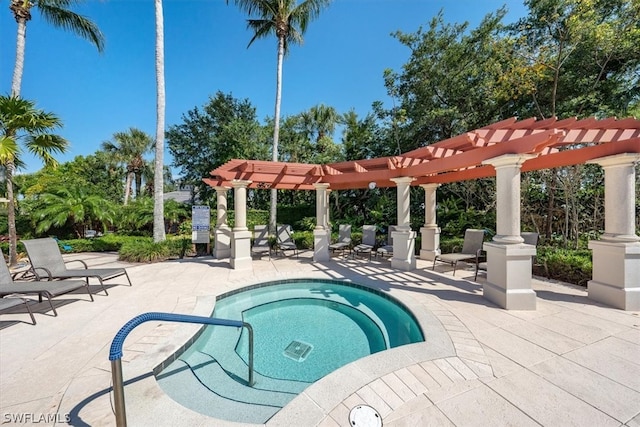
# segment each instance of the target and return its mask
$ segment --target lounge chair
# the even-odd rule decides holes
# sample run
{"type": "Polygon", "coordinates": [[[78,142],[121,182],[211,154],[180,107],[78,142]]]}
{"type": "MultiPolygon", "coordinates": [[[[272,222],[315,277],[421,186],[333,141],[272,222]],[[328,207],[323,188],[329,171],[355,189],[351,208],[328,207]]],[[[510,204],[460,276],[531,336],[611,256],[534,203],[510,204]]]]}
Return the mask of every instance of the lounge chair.
{"type": "Polygon", "coordinates": [[[93,302],[93,298],[88,285],[85,281],[79,280],[47,281],[29,281],[27,282],[13,281],[9,270],[6,264],[3,260],[0,264],[0,297],[20,295],[38,295],[40,301],[42,301],[42,296],[46,297],[53,312],[57,317],[57,313],[52,303],[51,298],[71,292],[84,287],[93,302]]]}
{"type": "Polygon", "coordinates": [[[286,250],[293,250],[297,258],[298,256],[298,249],[296,244],[292,236],[292,229],[290,225],[278,225],[277,230],[277,235],[276,250],[280,250],[284,255],[286,250]]]}
{"type": "MultiPolygon", "coordinates": [[[[520,236],[524,239],[523,243],[535,246],[537,246],[539,239],[539,233],[535,232],[522,232],[520,236]]],[[[477,281],[478,271],[480,270],[487,271],[487,262],[481,262],[476,264],[476,269],[475,274],[474,281],[477,281]]],[[[532,259],[532,262],[535,262],[535,255],[532,259]]]]}
{"type": "Polygon", "coordinates": [[[473,261],[477,267],[481,254],[485,231],[480,229],[466,229],[465,234],[462,251],[460,252],[439,255],[434,259],[433,268],[435,270],[436,261],[439,261],[452,264],[454,277],[458,261],[473,261]]]}
{"type": "Polygon", "coordinates": [[[32,324],[35,325],[36,321],[32,311],[28,304],[29,300],[16,295],[16,296],[10,295],[12,296],[8,296],[0,298],[0,311],[14,307],[18,305],[24,305],[28,312],[31,318],[32,324]]]}
{"type": "Polygon", "coordinates": [[[329,249],[333,252],[339,250],[343,252],[350,248],[351,242],[351,225],[347,224],[339,224],[339,236],[337,242],[329,245],[329,249]]]}
{"type": "Polygon", "coordinates": [[[252,253],[256,253],[261,255],[268,252],[269,258],[270,261],[271,257],[271,246],[269,241],[268,228],[266,225],[254,225],[254,240],[253,244],[251,248],[252,253]]]}
{"type": "Polygon", "coordinates": [[[392,257],[393,253],[393,238],[392,233],[396,231],[396,225],[389,225],[387,233],[387,243],[376,250],[376,254],[383,258],[386,256],[392,257]]]}
{"type": "Polygon", "coordinates": [[[375,246],[376,242],[376,235],[377,227],[374,225],[363,225],[363,232],[362,243],[358,245],[353,248],[354,257],[359,254],[369,254],[369,260],[371,260],[371,255],[375,246]]]}
{"type": "Polygon", "coordinates": [[[88,268],[87,264],[81,260],[74,260],[67,263],[80,262],[85,268],[72,269],[68,269],[57,244],[55,240],[51,238],[39,238],[41,239],[22,240],[23,243],[38,280],[45,279],[53,279],[85,278],[88,285],[90,277],[98,280],[106,295],[108,294],[103,282],[120,276],[126,276],[130,286],[132,286],[129,276],[124,268],[88,268]],[[45,276],[42,272],[46,272],[45,276]]]}

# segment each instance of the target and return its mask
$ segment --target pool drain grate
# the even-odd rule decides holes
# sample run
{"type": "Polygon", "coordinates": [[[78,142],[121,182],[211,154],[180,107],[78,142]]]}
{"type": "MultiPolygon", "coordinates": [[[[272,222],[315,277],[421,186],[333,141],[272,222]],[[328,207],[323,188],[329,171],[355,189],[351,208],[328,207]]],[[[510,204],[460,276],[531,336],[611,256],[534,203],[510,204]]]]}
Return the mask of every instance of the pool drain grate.
{"type": "Polygon", "coordinates": [[[300,362],[304,361],[314,347],[310,344],[295,340],[288,345],[284,351],[284,355],[296,361],[300,362]]]}

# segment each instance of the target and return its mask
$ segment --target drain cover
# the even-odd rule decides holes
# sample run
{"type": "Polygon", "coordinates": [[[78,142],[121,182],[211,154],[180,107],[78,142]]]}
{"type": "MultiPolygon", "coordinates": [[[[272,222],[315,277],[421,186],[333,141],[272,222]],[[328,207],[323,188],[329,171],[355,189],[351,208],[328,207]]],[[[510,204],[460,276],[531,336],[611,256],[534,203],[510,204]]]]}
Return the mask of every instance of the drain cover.
{"type": "Polygon", "coordinates": [[[359,405],[351,409],[349,416],[350,425],[357,427],[380,427],[383,425],[381,417],[375,409],[367,405],[359,405]]]}
{"type": "Polygon", "coordinates": [[[312,344],[308,344],[301,341],[294,340],[288,345],[284,351],[284,355],[294,360],[299,362],[304,361],[313,348],[312,344]]]}

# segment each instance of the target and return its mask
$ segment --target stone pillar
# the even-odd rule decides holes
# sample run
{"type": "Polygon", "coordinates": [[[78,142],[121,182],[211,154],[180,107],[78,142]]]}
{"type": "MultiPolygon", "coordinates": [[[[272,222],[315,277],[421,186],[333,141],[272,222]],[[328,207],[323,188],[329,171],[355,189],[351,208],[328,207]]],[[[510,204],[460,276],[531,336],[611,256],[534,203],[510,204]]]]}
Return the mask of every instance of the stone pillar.
{"type": "Polygon", "coordinates": [[[247,269],[252,268],[251,249],[251,233],[248,229],[246,223],[246,212],[247,186],[252,182],[245,180],[234,180],[230,182],[234,190],[235,222],[232,235],[230,264],[233,269],[247,269]]]}
{"type": "Polygon", "coordinates": [[[483,296],[503,308],[519,310],[536,310],[536,294],[532,288],[532,258],[536,253],[536,246],[524,244],[520,232],[520,167],[527,160],[535,156],[530,155],[506,154],[483,162],[483,164],[493,165],[496,171],[497,211],[497,233],[492,242],[484,243],[483,248],[487,253],[487,280],[483,287],[483,296]]]}
{"type": "Polygon", "coordinates": [[[331,231],[328,227],[328,215],[327,202],[328,198],[326,193],[329,186],[329,184],[323,183],[317,183],[313,185],[316,189],[316,220],[317,224],[314,230],[314,254],[313,259],[317,262],[328,261],[330,258],[329,248],[331,231]]]}
{"type": "Polygon", "coordinates": [[[217,211],[216,224],[214,232],[214,257],[217,259],[229,258],[231,253],[231,230],[227,223],[227,193],[230,187],[220,187],[216,186],[214,188],[216,192],[217,202],[217,211]]]}
{"type": "Polygon", "coordinates": [[[416,269],[415,244],[416,233],[411,230],[410,219],[410,185],[414,178],[412,177],[400,177],[390,179],[395,182],[397,187],[397,227],[392,236],[393,240],[393,256],[391,260],[391,266],[398,269],[408,271],[416,269]]]}
{"type": "Polygon", "coordinates": [[[587,246],[592,250],[593,267],[592,280],[588,282],[588,295],[591,299],[620,309],[634,311],[640,310],[640,237],[636,235],[635,224],[636,215],[635,208],[635,163],[640,161],[640,153],[624,153],[590,161],[603,167],[605,175],[605,231],[600,240],[591,240],[587,246]]]}
{"type": "Polygon", "coordinates": [[[420,254],[421,259],[432,261],[441,253],[439,245],[440,233],[441,229],[437,226],[436,213],[436,191],[440,184],[423,184],[419,186],[425,189],[425,221],[424,225],[420,230],[422,238],[420,254]]]}

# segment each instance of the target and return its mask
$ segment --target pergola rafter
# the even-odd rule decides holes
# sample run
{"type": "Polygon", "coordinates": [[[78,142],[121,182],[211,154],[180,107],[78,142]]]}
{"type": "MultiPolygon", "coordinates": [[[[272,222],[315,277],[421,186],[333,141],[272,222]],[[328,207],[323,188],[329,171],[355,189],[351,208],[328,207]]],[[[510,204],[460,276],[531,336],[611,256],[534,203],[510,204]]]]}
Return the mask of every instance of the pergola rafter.
{"type": "Polygon", "coordinates": [[[522,166],[522,171],[530,171],[584,163],[597,158],[622,153],[640,153],[640,120],[633,118],[620,119],[610,118],[600,120],[593,118],[582,119],[572,118],[560,120],[553,118],[539,120],[532,118],[521,120],[511,118],[396,156],[333,163],[322,165],[233,159],[211,172],[212,177],[203,179],[210,186],[229,186],[232,180],[252,181],[248,188],[268,188],[306,190],[314,190],[314,184],[325,183],[333,190],[367,188],[372,181],[379,187],[396,187],[392,179],[405,176],[417,178],[411,185],[453,182],[495,176],[494,166],[482,164],[486,160],[507,154],[533,155],[522,166]]]}

